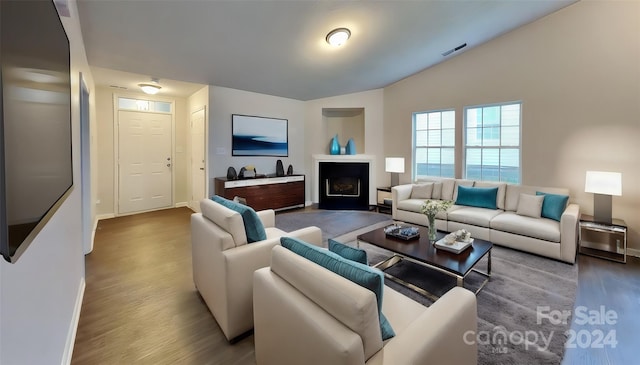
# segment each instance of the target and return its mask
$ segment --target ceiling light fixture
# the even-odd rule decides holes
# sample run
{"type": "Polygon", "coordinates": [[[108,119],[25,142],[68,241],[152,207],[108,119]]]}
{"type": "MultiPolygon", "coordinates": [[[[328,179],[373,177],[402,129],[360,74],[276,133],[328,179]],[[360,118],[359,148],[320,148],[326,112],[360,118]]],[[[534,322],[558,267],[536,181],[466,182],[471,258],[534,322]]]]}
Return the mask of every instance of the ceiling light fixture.
{"type": "Polygon", "coordinates": [[[339,46],[345,43],[350,37],[351,33],[349,29],[345,28],[338,28],[333,30],[327,34],[326,39],[327,43],[333,46],[339,46]]]}
{"type": "Polygon", "coordinates": [[[152,78],[150,83],[142,83],[137,85],[142,89],[144,93],[152,95],[157,94],[161,88],[161,87],[158,83],[159,80],[156,78],[152,78]]]}

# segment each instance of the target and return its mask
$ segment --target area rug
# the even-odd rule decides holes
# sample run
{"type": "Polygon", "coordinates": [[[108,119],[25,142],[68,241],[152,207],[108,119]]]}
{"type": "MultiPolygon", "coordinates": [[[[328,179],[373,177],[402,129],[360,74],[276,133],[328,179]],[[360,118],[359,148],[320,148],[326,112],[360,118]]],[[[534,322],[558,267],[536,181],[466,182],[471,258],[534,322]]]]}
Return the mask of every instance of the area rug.
{"type": "Polygon", "coordinates": [[[323,241],[342,235],[346,233],[355,231],[363,227],[367,227],[377,223],[386,222],[391,223],[391,217],[390,215],[366,211],[344,210],[310,210],[308,211],[298,211],[284,212],[276,214],[275,221],[276,227],[288,232],[310,226],[316,226],[322,229],[323,241]]]}
{"type": "MultiPolygon", "coordinates": [[[[478,333],[469,338],[478,342],[479,364],[560,364],[564,353],[565,332],[569,330],[577,289],[578,267],[546,258],[494,245],[492,253],[492,264],[491,279],[477,295],[478,311],[478,333]]],[[[405,261],[387,270],[391,274],[440,296],[455,285],[455,280],[447,276],[405,261]]],[[[433,304],[431,300],[390,280],[386,280],[386,284],[419,302],[428,305],[433,304]]],[[[390,252],[362,242],[359,246],[368,251],[370,263],[376,263],[389,256],[390,252]]],[[[336,240],[356,246],[355,236],[381,225],[377,224],[336,238],[336,240]]],[[[465,280],[465,287],[475,292],[485,277],[472,272],[465,280]]],[[[486,270],[487,262],[486,257],[476,266],[481,270],[486,270]]]]}

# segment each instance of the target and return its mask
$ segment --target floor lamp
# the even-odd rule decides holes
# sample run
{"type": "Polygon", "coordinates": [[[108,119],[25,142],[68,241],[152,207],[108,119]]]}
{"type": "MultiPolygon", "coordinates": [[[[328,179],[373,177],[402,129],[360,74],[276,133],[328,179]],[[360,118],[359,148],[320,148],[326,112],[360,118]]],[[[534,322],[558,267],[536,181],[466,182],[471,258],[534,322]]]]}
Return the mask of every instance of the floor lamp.
{"type": "Polygon", "coordinates": [[[614,172],[586,171],[585,188],[585,192],[590,193],[594,193],[594,221],[598,222],[612,224],[612,195],[621,196],[622,186],[621,177],[621,173],[614,172]]]}
{"type": "Polygon", "coordinates": [[[391,173],[391,187],[399,185],[399,173],[404,173],[404,158],[400,157],[387,157],[385,160],[385,171],[391,173]]]}

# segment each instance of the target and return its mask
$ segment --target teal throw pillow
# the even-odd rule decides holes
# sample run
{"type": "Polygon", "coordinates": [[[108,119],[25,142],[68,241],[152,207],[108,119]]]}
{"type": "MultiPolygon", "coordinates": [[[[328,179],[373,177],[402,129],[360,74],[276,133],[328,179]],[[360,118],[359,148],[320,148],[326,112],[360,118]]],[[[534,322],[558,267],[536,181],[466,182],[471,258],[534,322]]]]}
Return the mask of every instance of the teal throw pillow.
{"type": "Polygon", "coordinates": [[[536,195],[544,195],[544,199],[542,207],[541,216],[547,218],[555,220],[560,221],[567,204],[569,196],[565,195],[551,194],[540,192],[536,192],[536,195]]]}
{"type": "Polygon", "coordinates": [[[328,242],[329,251],[333,252],[337,254],[346,259],[361,263],[361,264],[368,265],[367,251],[357,248],[356,248],[343,244],[332,239],[329,239],[328,242]]]}
{"type": "Polygon", "coordinates": [[[384,275],[380,270],[372,268],[366,265],[346,259],[335,253],[310,244],[301,240],[290,237],[282,237],[280,240],[282,246],[303,257],[373,292],[376,296],[382,339],[386,340],[396,335],[388,321],[381,312],[382,308],[384,281],[384,275]]]}
{"type": "Polygon", "coordinates": [[[250,207],[224,198],[217,195],[214,195],[212,200],[228,208],[237,212],[242,216],[248,243],[251,243],[267,239],[266,231],[262,222],[255,211],[250,207]]]}
{"type": "Polygon", "coordinates": [[[459,185],[457,198],[455,204],[476,207],[491,209],[497,209],[497,197],[498,187],[485,188],[479,187],[468,187],[459,185]]]}

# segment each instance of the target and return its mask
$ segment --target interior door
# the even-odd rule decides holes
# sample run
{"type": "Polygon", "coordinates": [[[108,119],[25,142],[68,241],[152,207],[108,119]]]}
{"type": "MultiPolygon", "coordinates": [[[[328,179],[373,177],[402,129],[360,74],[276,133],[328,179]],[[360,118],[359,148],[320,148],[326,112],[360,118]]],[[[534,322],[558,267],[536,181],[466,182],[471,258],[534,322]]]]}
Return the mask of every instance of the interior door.
{"type": "Polygon", "coordinates": [[[171,159],[172,153],[172,115],[131,111],[118,111],[119,120],[118,131],[119,136],[118,195],[118,213],[122,214],[152,210],[172,206],[172,169],[173,163],[171,159]]]}
{"type": "Polygon", "coordinates": [[[191,149],[192,194],[190,206],[195,212],[200,212],[200,208],[199,204],[200,200],[204,199],[206,194],[205,187],[206,182],[205,171],[205,109],[202,109],[191,114],[191,149]]]}

